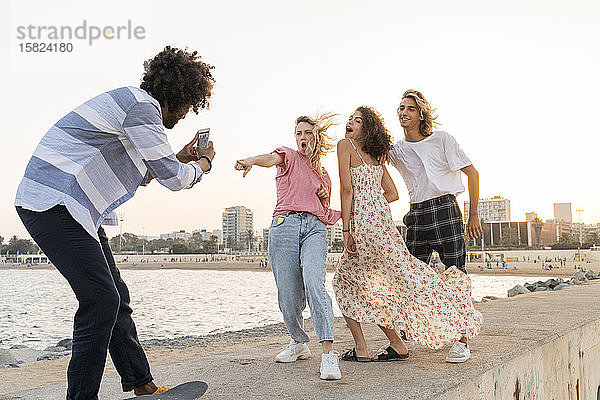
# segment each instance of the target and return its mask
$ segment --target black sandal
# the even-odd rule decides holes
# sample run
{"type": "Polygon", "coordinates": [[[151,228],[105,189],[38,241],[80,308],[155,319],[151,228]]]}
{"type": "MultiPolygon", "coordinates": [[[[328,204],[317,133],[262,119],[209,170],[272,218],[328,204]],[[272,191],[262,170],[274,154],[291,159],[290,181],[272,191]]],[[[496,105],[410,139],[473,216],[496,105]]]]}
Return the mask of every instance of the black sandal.
{"type": "Polygon", "coordinates": [[[407,359],[409,357],[409,353],[401,354],[397,353],[391,346],[386,347],[388,348],[383,349],[382,348],[375,358],[372,360],[378,362],[387,361],[399,361],[407,359]]]}
{"type": "Polygon", "coordinates": [[[348,350],[342,353],[341,358],[341,359],[345,361],[364,362],[370,362],[373,360],[369,357],[361,357],[357,356],[355,348],[350,349],[352,350],[348,350]]]}

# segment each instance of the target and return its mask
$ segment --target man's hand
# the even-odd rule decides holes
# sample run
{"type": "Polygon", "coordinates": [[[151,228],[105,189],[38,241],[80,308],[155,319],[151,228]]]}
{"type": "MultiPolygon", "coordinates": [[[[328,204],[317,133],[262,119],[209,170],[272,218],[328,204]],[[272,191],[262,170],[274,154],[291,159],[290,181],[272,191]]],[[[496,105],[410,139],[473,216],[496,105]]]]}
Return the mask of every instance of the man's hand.
{"type": "Polygon", "coordinates": [[[328,188],[321,184],[319,188],[315,190],[315,193],[319,198],[324,207],[329,207],[329,193],[328,188]]]}
{"type": "Polygon", "coordinates": [[[209,141],[206,148],[198,147],[194,148],[197,155],[199,159],[202,155],[207,157],[212,161],[216,153],[214,150],[213,142],[209,141]]]}
{"type": "Polygon", "coordinates": [[[243,177],[245,177],[252,167],[254,165],[251,159],[240,159],[242,160],[237,160],[235,165],[234,166],[235,169],[240,171],[244,171],[243,173],[243,177]]]}
{"type": "Polygon", "coordinates": [[[482,229],[479,217],[478,215],[472,215],[474,216],[469,216],[469,219],[467,225],[467,230],[469,238],[473,240],[474,239],[478,238],[482,233],[482,229]]]}
{"type": "Polygon", "coordinates": [[[197,161],[198,157],[196,153],[195,146],[194,146],[197,141],[198,137],[198,132],[194,135],[194,139],[183,147],[181,151],[177,153],[176,157],[180,162],[184,163],[188,163],[192,161],[197,161]]]}

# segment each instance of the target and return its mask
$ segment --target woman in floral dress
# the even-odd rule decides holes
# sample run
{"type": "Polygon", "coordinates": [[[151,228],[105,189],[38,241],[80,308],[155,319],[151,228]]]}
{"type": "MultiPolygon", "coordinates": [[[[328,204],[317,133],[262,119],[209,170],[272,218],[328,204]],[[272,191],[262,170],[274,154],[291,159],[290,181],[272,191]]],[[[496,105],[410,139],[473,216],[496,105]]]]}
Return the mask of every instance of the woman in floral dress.
{"type": "Polygon", "coordinates": [[[350,117],[346,127],[346,138],[340,141],[337,148],[340,174],[343,228],[345,250],[337,269],[333,283],[336,299],[355,341],[355,347],[343,355],[343,359],[358,361],[371,361],[361,323],[373,323],[378,325],[391,342],[388,347],[381,350],[373,360],[379,361],[400,360],[408,357],[408,349],[397,331],[402,331],[406,339],[421,345],[436,349],[446,344],[473,337],[479,333],[482,321],[482,315],[474,309],[471,297],[471,283],[469,277],[454,267],[448,268],[443,274],[438,274],[426,264],[411,255],[393,221],[388,203],[398,199],[397,190],[384,164],[391,146],[391,139],[378,113],[371,108],[362,106],[358,108],[350,117]]]}

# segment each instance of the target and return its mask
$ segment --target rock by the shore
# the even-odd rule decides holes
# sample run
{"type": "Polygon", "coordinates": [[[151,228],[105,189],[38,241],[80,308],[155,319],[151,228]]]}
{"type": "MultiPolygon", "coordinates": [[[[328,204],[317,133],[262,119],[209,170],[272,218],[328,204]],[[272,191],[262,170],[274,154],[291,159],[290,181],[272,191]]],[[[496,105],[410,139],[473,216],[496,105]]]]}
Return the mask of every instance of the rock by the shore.
{"type": "Polygon", "coordinates": [[[537,287],[534,291],[535,292],[545,291],[552,290],[548,288],[550,287],[542,286],[537,287]]]}
{"type": "Polygon", "coordinates": [[[73,342],[71,338],[67,338],[59,341],[56,345],[58,347],[63,347],[66,349],[71,350],[72,348],[72,344],[73,342]]]}
{"type": "Polygon", "coordinates": [[[45,347],[44,351],[53,353],[66,351],[67,350],[65,347],[59,346],[50,346],[46,348],[45,347]]]}
{"type": "Polygon", "coordinates": [[[522,285],[517,285],[512,288],[508,290],[508,297],[513,297],[517,295],[529,293],[531,292],[524,286],[522,285]]]}
{"type": "Polygon", "coordinates": [[[1,349],[0,347],[0,366],[7,366],[18,363],[17,362],[17,360],[10,350],[6,349],[1,349]]]}
{"type": "Polygon", "coordinates": [[[572,286],[567,283],[562,283],[553,288],[554,291],[560,290],[567,287],[572,286]]]}
{"type": "Polygon", "coordinates": [[[572,278],[575,282],[584,282],[588,280],[588,279],[584,273],[585,272],[579,271],[575,273],[572,278]]]}
{"type": "Polygon", "coordinates": [[[496,296],[485,296],[482,298],[482,302],[487,302],[497,300],[500,298],[496,296]]]}
{"type": "Polygon", "coordinates": [[[598,275],[593,272],[595,271],[591,270],[589,270],[583,275],[589,280],[593,280],[598,279],[598,275]]]}
{"type": "Polygon", "coordinates": [[[549,279],[544,282],[545,286],[551,290],[553,289],[560,284],[563,283],[563,280],[559,278],[557,279],[552,278],[550,279],[549,279]]]}
{"type": "Polygon", "coordinates": [[[54,360],[59,358],[61,356],[57,353],[46,353],[48,354],[44,354],[38,357],[36,361],[49,360],[54,360]]]}
{"type": "MultiPolygon", "coordinates": [[[[286,334],[286,329],[283,323],[275,324],[235,331],[231,331],[200,336],[185,336],[166,339],[153,339],[142,341],[143,347],[158,346],[166,347],[167,349],[178,348],[182,348],[201,345],[207,345],[214,342],[223,341],[233,343],[239,343],[240,341],[250,337],[265,336],[276,334],[286,334]]],[[[305,319],[305,328],[307,331],[311,329],[312,323],[310,319],[305,319]]]]}
{"type": "Polygon", "coordinates": [[[42,360],[53,360],[71,353],[71,351],[61,346],[50,346],[43,350],[35,349],[22,345],[15,345],[8,349],[0,349],[0,367],[5,366],[14,366],[18,367],[18,364],[30,363],[42,360]]]}

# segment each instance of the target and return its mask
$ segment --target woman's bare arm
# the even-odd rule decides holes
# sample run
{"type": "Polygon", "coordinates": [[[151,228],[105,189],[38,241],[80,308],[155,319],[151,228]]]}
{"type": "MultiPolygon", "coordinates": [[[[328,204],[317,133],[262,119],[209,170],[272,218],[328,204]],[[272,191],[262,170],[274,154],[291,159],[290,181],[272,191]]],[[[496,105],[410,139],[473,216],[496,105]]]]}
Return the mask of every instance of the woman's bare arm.
{"type": "Polygon", "coordinates": [[[243,177],[247,176],[246,175],[254,165],[264,167],[269,167],[277,165],[283,162],[283,156],[275,152],[273,153],[265,154],[238,160],[237,159],[236,163],[234,167],[237,170],[244,170],[243,177]]]}
{"type": "Polygon", "coordinates": [[[353,192],[350,169],[351,161],[350,145],[347,139],[343,139],[338,142],[337,148],[338,164],[340,180],[340,193],[342,213],[343,234],[345,247],[349,254],[356,254],[356,248],[353,237],[349,231],[350,227],[353,192]]]}
{"type": "Polygon", "coordinates": [[[396,186],[384,164],[383,169],[382,188],[384,192],[384,196],[389,204],[390,203],[399,199],[398,192],[396,186]]]}

